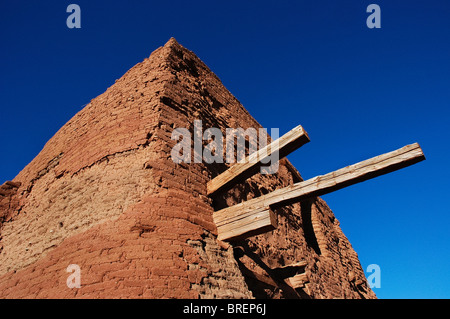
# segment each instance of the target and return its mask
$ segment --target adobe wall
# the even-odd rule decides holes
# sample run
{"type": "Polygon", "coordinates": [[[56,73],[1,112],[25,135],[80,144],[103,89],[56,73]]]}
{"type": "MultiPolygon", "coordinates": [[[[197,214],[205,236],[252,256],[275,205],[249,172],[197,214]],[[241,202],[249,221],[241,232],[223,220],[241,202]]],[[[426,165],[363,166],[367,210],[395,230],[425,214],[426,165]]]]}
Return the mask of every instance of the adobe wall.
{"type": "Polygon", "coordinates": [[[178,127],[193,129],[194,120],[201,119],[205,128],[261,127],[223,85],[218,78],[192,53],[172,40],[128,72],[103,94],[95,99],[72,119],[49,141],[41,152],[14,180],[22,183],[14,198],[18,205],[10,219],[1,224],[0,283],[0,298],[7,298],[267,298],[370,298],[375,296],[367,286],[358,258],[326,203],[319,199],[276,209],[279,226],[275,231],[228,245],[217,240],[212,215],[214,210],[288,185],[301,178],[287,160],[283,160],[276,175],[257,175],[212,200],[206,196],[206,182],[227,168],[227,164],[175,164],[169,156],[176,141],[171,140],[171,132],[178,127]],[[285,274],[271,271],[302,260],[307,260],[306,270],[309,280],[304,288],[294,291],[283,283],[285,274]],[[75,263],[81,267],[81,288],[68,288],[66,267],[75,263]]]}

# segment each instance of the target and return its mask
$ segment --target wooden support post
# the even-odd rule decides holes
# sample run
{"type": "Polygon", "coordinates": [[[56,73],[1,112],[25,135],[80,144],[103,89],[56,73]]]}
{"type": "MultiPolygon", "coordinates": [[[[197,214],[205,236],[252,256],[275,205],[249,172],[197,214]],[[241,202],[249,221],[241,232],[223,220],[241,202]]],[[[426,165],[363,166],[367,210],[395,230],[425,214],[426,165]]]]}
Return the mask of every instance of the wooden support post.
{"type": "MultiPolygon", "coordinates": [[[[238,227],[241,216],[252,216],[253,214],[262,210],[267,210],[268,207],[288,204],[299,201],[305,198],[309,197],[322,195],[381,175],[403,168],[421,161],[425,159],[423,152],[418,144],[415,143],[399,149],[358,163],[327,174],[315,177],[272,192],[267,194],[215,212],[213,216],[215,221],[225,220],[229,216],[235,220],[234,227],[238,227]]],[[[247,231],[251,230],[247,227],[247,231]]]]}
{"type": "Polygon", "coordinates": [[[217,227],[219,240],[226,241],[234,240],[244,238],[273,230],[277,225],[276,217],[269,207],[261,207],[261,208],[249,211],[243,214],[238,213],[234,214],[222,215],[214,216],[214,221],[217,227]]]}
{"type": "Polygon", "coordinates": [[[279,159],[283,158],[309,141],[309,138],[307,134],[300,125],[299,125],[284,135],[280,138],[261,149],[249,155],[243,162],[239,162],[233,165],[228,169],[207,183],[207,194],[212,195],[218,191],[223,190],[239,181],[250,177],[256,173],[262,162],[273,154],[279,151],[279,159]]]}

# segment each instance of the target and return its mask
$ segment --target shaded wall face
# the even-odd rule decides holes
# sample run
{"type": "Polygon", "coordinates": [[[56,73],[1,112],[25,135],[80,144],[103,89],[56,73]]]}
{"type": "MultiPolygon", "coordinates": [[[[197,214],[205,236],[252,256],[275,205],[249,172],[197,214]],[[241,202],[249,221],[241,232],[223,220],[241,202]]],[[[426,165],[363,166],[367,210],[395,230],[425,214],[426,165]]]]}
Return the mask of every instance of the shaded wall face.
{"type": "Polygon", "coordinates": [[[220,81],[196,56],[172,40],[166,46],[155,51],[149,58],[129,71],[109,89],[78,114],[52,138],[41,153],[16,178],[22,182],[15,200],[20,203],[9,222],[2,225],[2,264],[0,282],[0,297],[62,297],[231,298],[293,298],[374,297],[373,292],[368,289],[356,254],[339,228],[339,224],[326,204],[320,199],[275,209],[279,227],[275,231],[228,245],[216,240],[216,229],[212,219],[213,211],[291,184],[299,179],[286,160],[281,161],[278,173],[273,175],[257,175],[214,198],[206,197],[206,183],[227,168],[228,164],[183,163],[175,165],[170,152],[177,142],[170,137],[175,128],[188,128],[193,134],[194,120],[201,120],[204,128],[215,127],[225,132],[226,128],[261,127],[223,86],[220,81]],[[310,281],[302,288],[294,290],[285,281],[293,272],[285,267],[303,260],[307,262],[305,269],[310,281]],[[69,289],[66,284],[68,264],[78,264],[81,269],[81,289],[69,289]],[[25,227],[26,234],[16,231],[25,227]]]}
{"type": "MultiPolygon", "coordinates": [[[[339,223],[325,202],[319,198],[313,198],[305,202],[275,209],[278,221],[278,228],[272,232],[233,243],[234,256],[250,290],[255,297],[270,298],[370,298],[375,296],[368,286],[357,256],[347,239],[339,227],[339,223]],[[288,277],[296,274],[280,270],[304,260],[307,262],[306,271],[309,281],[302,289],[291,289],[286,283],[288,277]]],[[[226,135],[226,128],[257,128],[261,127],[232,95],[223,87],[218,79],[198,62],[196,57],[182,50],[171,56],[168,62],[176,68],[164,93],[161,121],[167,127],[187,127],[193,133],[193,124],[195,120],[202,120],[204,128],[217,127],[226,135]]],[[[282,160],[278,173],[271,175],[258,174],[228,191],[214,197],[211,201],[204,197],[207,188],[200,188],[198,195],[217,210],[298,182],[298,177],[286,160],[282,160]]],[[[216,176],[227,168],[230,164],[189,164],[189,171],[202,172],[202,181],[198,180],[201,184],[216,176]]]]}

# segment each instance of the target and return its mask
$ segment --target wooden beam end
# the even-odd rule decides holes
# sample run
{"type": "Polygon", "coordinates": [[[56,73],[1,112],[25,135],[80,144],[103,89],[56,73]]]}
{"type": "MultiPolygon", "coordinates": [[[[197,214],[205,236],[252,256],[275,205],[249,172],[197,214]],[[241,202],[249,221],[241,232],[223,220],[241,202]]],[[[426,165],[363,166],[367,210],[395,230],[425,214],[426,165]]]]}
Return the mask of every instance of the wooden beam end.
{"type": "Polygon", "coordinates": [[[222,241],[229,241],[242,239],[268,232],[277,228],[277,219],[272,210],[268,207],[262,207],[264,208],[250,209],[247,211],[240,212],[231,216],[224,216],[216,212],[213,216],[218,232],[218,239],[222,241]]]}

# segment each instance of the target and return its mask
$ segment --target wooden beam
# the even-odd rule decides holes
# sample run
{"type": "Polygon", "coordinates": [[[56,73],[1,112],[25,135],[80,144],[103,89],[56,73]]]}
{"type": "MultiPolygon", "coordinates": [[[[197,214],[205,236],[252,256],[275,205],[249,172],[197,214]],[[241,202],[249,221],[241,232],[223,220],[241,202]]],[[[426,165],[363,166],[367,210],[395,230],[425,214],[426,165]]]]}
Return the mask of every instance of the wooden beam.
{"type": "Polygon", "coordinates": [[[263,275],[253,271],[244,266],[239,268],[241,269],[240,270],[245,277],[249,277],[261,282],[267,285],[277,288],[279,288],[279,287],[278,283],[274,281],[271,277],[267,275],[263,275]]]}
{"type": "Polygon", "coordinates": [[[273,269],[274,272],[281,273],[287,273],[291,271],[293,271],[296,273],[301,269],[305,270],[304,269],[308,264],[309,263],[305,260],[301,260],[301,261],[295,263],[282,266],[278,267],[273,269]]]}
{"type": "Polygon", "coordinates": [[[276,217],[269,207],[261,207],[261,208],[250,211],[246,213],[240,213],[214,216],[214,221],[217,227],[219,240],[226,241],[241,239],[270,231],[277,227],[276,217]]]}
{"type": "Polygon", "coordinates": [[[257,169],[261,166],[261,162],[268,158],[274,153],[279,152],[279,159],[283,158],[309,141],[309,138],[307,134],[303,129],[301,125],[299,125],[284,135],[280,138],[261,149],[251,154],[242,162],[236,163],[228,169],[207,183],[207,194],[212,195],[220,190],[228,188],[237,182],[250,177],[257,172],[257,169]]]}
{"type": "Polygon", "coordinates": [[[239,220],[239,215],[251,215],[253,211],[257,211],[270,206],[283,205],[299,201],[305,198],[322,195],[396,170],[403,168],[426,159],[419,145],[415,143],[399,149],[358,163],[327,174],[315,177],[272,192],[267,194],[215,212],[214,219],[221,220],[229,216],[239,220]]]}
{"type": "Polygon", "coordinates": [[[305,283],[309,282],[308,275],[307,277],[306,273],[300,273],[302,274],[297,274],[294,276],[289,278],[288,277],[286,281],[295,289],[302,288],[305,286],[305,283]]]}

